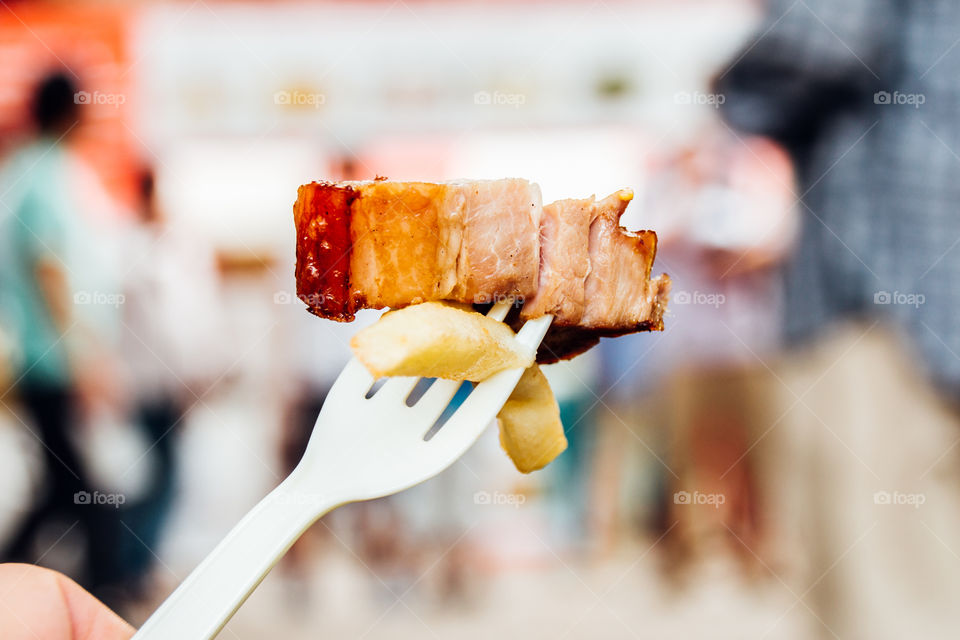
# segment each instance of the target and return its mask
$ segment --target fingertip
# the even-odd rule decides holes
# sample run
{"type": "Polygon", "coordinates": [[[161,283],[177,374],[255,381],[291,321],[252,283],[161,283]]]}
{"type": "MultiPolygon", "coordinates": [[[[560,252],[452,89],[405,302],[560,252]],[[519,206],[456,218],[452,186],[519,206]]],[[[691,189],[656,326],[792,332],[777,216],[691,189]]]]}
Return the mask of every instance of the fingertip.
{"type": "Polygon", "coordinates": [[[71,579],[61,574],[55,573],[57,584],[70,619],[74,640],[127,640],[133,636],[135,629],[118,615],[71,579]]]}
{"type": "Polygon", "coordinates": [[[71,579],[53,570],[27,564],[8,563],[0,565],[0,595],[9,615],[0,617],[0,638],[70,638],[74,640],[128,640],[135,632],[134,628],[71,579]]]}

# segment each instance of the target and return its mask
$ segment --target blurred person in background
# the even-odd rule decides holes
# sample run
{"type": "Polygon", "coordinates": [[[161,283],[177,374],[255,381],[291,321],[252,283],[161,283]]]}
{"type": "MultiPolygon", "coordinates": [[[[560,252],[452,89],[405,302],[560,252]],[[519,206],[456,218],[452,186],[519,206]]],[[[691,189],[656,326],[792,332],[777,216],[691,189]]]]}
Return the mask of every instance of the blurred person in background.
{"type": "Polygon", "coordinates": [[[216,358],[210,357],[211,345],[217,345],[215,323],[218,285],[213,251],[195,234],[186,233],[167,218],[157,196],[154,171],[146,167],[138,174],[139,199],[134,221],[126,228],[122,347],[125,371],[131,391],[130,423],[140,431],[149,448],[135,465],[147,470],[142,489],[121,507],[117,533],[119,562],[117,577],[125,598],[135,600],[146,596],[147,580],[175,495],[178,434],[188,408],[202,397],[204,386],[215,377],[216,358]]]}
{"type": "Polygon", "coordinates": [[[0,313],[19,346],[11,396],[26,410],[26,419],[19,420],[43,443],[44,488],[4,550],[2,558],[34,562],[45,550],[36,548],[38,536],[46,526],[63,528],[52,536],[57,540],[76,526],[85,536],[86,548],[80,569],[84,583],[94,589],[109,581],[111,544],[103,532],[108,507],[97,506],[89,498],[93,490],[87,470],[74,438],[81,416],[93,414],[99,407],[116,404],[121,393],[113,359],[100,335],[102,329],[81,315],[77,303],[88,302],[92,292],[77,289],[90,267],[82,250],[90,248],[88,228],[78,210],[74,179],[79,162],[67,145],[80,120],[74,83],[65,73],[54,73],[37,84],[31,103],[31,115],[36,128],[34,140],[13,154],[0,175],[3,250],[0,254],[0,313]]]}
{"type": "Polygon", "coordinates": [[[635,442],[637,463],[625,489],[642,492],[629,508],[649,512],[628,514],[653,528],[653,537],[664,536],[665,576],[695,585],[712,563],[736,561],[751,574],[757,569],[756,556],[743,545],[760,550],[766,537],[757,507],[757,473],[767,462],[762,448],[750,447],[776,417],[769,394],[772,376],[756,359],[774,353],[779,346],[776,328],[782,297],[775,266],[788,248],[796,226],[789,185],[792,178],[791,162],[781,147],[766,139],[739,140],[716,121],[696,132],[692,142],[655,162],[645,203],[649,215],[666,219],[657,257],[676,282],[671,295],[671,321],[654,344],[631,336],[603,346],[605,387],[610,389],[607,399],[618,414],[612,422],[621,442],[614,449],[622,458],[635,442]],[[682,499],[699,493],[714,502],[693,504],[682,499]]]}
{"type": "Polygon", "coordinates": [[[960,447],[960,420],[955,403],[960,393],[960,249],[960,160],[960,48],[960,3],[928,0],[851,0],[847,2],[772,0],[765,23],[715,83],[724,100],[722,113],[736,129],[776,139],[789,150],[797,166],[802,224],[799,243],[786,267],[785,337],[796,347],[780,374],[787,409],[762,437],[779,449],[780,469],[768,479],[768,508],[778,514],[780,528],[802,553],[801,566],[793,576],[798,609],[811,612],[810,623],[822,637],[863,638],[954,637],[960,621],[960,447]]]}

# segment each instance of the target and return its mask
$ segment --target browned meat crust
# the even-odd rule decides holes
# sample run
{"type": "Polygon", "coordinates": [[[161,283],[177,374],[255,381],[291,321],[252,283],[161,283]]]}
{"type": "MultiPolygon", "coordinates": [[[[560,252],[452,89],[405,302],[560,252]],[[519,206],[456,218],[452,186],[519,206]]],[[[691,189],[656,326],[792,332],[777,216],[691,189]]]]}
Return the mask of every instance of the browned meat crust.
{"type": "MultiPolygon", "coordinates": [[[[520,179],[447,183],[403,183],[380,180],[369,182],[316,182],[301,186],[293,209],[297,235],[297,293],[310,312],[324,318],[349,322],[360,308],[400,307],[430,300],[449,300],[476,304],[509,299],[524,302],[522,319],[553,313],[556,318],[538,353],[538,362],[547,363],[572,357],[594,346],[601,339],[639,331],[662,330],[670,285],[669,276],[650,277],[657,239],[654,231],[629,232],[619,226],[619,220],[633,193],[622,190],[602,200],[564,200],[542,207],[537,186],[520,179]]],[[[520,313],[511,314],[513,324],[522,322],[520,313]]]]}
{"type": "Polygon", "coordinates": [[[329,183],[313,183],[299,187],[297,200],[293,209],[297,237],[295,274],[298,297],[306,304],[309,311],[320,317],[341,321],[350,321],[354,319],[355,304],[349,293],[350,280],[351,226],[351,205],[358,195],[355,189],[349,186],[340,186],[329,183]]]}

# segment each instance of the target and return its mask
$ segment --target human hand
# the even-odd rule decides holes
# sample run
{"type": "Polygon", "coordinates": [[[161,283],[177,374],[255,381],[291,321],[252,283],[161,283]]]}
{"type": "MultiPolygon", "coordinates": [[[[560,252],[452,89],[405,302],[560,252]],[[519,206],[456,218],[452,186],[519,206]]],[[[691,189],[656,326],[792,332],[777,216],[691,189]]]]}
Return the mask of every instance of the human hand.
{"type": "Polygon", "coordinates": [[[0,564],[0,638],[7,640],[126,640],[133,636],[134,629],[117,615],[70,579],[54,571],[26,564],[0,564]]]}

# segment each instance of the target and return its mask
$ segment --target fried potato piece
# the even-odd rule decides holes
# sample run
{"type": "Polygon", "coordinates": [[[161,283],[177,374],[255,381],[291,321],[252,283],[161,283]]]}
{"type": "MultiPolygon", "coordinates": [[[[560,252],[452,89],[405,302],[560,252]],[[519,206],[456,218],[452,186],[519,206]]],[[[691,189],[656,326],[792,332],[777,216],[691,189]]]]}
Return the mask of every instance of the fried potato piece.
{"type": "Polygon", "coordinates": [[[547,380],[538,365],[534,364],[525,371],[514,391],[498,415],[500,430],[500,443],[520,472],[527,473],[543,468],[567,448],[567,442],[560,418],[559,407],[547,380]]]}
{"type": "Polygon", "coordinates": [[[514,332],[505,324],[476,312],[437,302],[427,302],[387,313],[377,323],[358,332],[351,340],[351,347],[355,355],[375,377],[394,376],[421,376],[478,382],[502,370],[510,368],[527,368],[533,364],[535,354],[516,341],[514,332]]]}
{"type": "Polygon", "coordinates": [[[516,342],[514,332],[506,325],[458,304],[427,302],[387,313],[375,324],[357,333],[350,342],[356,356],[375,377],[394,376],[424,376],[478,382],[504,369],[524,367],[525,371],[512,394],[498,415],[501,444],[520,472],[529,473],[544,467],[566,449],[567,445],[557,402],[546,378],[534,361],[534,355],[516,342]]]}

